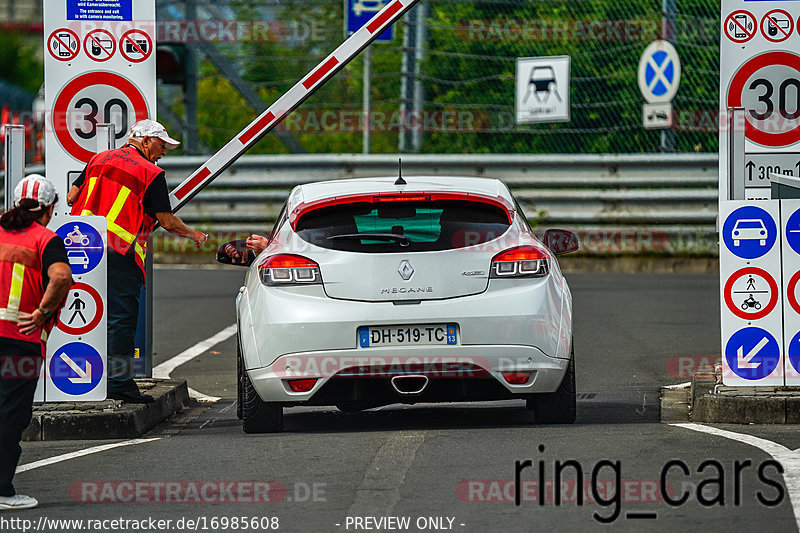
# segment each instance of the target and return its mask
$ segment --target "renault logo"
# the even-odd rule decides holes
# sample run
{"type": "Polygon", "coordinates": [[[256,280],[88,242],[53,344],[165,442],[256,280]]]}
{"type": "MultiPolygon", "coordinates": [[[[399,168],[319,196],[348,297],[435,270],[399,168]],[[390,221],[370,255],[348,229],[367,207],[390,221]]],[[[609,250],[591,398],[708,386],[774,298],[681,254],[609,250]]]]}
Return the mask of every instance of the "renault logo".
{"type": "Polygon", "coordinates": [[[414,273],[414,269],[408,260],[403,260],[400,264],[398,271],[403,280],[407,281],[410,280],[414,273]]]}

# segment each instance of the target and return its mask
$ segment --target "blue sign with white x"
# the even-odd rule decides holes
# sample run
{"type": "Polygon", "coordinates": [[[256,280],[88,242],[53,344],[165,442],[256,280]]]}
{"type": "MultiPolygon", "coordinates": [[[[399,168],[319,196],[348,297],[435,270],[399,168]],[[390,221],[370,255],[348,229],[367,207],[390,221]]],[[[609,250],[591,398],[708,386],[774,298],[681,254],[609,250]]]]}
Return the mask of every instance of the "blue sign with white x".
{"type": "Polygon", "coordinates": [[[673,60],[669,58],[666,51],[657,51],[649,57],[645,73],[645,82],[647,86],[655,96],[660,97],[666,94],[674,82],[675,78],[675,68],[673,60]]]}
{"type": "Polygon", "coordinates": [[[645,50],[640,60],[638,76],[639,87],[646,101],[652,104],[659,103],[670,103],[677,92],[680,83],[681,71],[680,59],[674,46],[667,41],[657,40],[650,44],[645,50]]]}

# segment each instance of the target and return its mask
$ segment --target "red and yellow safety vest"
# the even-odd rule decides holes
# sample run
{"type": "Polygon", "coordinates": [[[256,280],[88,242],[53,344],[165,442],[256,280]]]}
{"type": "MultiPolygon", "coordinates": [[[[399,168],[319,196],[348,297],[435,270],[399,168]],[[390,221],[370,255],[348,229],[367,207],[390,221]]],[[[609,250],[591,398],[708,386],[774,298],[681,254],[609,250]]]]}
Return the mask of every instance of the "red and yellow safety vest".
{"type": "Polygon", "coordinates": [[[79,196],[72,206],[71,215],[103,216],[107,219],[108,247],[125,256],[133,245],[135,251],[135,258],[138,266],[144,273],[147,241],[154,228],[156,220],[145,213],[142,204],[145,192],[152,182],[163,170],[140,155],[137,149],[131,146],[102,152],[94,156],[87,165],[85,181],[81,188],[79,196]]]}
{"type": "Polygon", "coordinates": [[[63,300],[51,319],[45,322],[40,334],[24,335],[19,332],[18,323],[20,314],[32,314],[38,307],[45,292],[42,285],[43,254],[46,246],[56,234],[36,222],[27,228],[19,230],[5,230],[0,227],[0,337],[30,342],[41,342],[43,356],[47,338],[58,318],[58,312],[63,304],[63,300]]]}

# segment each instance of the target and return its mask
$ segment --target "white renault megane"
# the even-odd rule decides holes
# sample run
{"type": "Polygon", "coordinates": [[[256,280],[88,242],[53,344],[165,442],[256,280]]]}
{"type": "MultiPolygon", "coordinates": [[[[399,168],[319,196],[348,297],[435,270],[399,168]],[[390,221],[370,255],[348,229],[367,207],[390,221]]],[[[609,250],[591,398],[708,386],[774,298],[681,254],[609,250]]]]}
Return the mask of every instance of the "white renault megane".
{"type": "Polygon", "coordinates": [[[575,233],[549,229],[540,242],[507,187],[499,180],[461,177],[407,177],[340,180],[302,185],[292,189],[264,250],[256,257],[238,240],[220,247],[218,261],[250,265],[236,302],[239,348],[239,413],[247,433],[281,431],[284,406],[333,405],[346,412],[395,403],[409,403],[524,399],[539,423],[572,423],[575,418],[575,376],[571,293],[554,256],[578,249],[575,233]]]}

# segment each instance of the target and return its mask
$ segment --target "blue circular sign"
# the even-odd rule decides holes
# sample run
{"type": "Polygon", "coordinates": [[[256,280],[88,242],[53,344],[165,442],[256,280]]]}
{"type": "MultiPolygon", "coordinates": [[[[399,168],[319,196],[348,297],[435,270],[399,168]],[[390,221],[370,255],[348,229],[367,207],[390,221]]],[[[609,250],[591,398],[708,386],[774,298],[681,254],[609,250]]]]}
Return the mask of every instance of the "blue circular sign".
{"type": "Polygon", "coordinates": [[[796,253],[800,254],[800,208],[789,217],[789,218],[786,224],[786,238],[789,245],[796,253]]]}
{"type": "Polygon", "coordinates": [[[73,274],[78,275],[89,273],[101,263],[105,246],[101,235],[95,228],[85,222],[73,221],[64,224],[55,231],[64,242],[68,258],[73,274]]]}
{"type": "Polygon", "coordinates": [[[725,355],[728,365],[735,374],[743,379],[755,381],[770,376],[779,365],[781,358],[780,346],[773,336],[764,329],[756,327],[748,327],[734,333],[730,338],[725,347],[725,355]]]}
{"type": "Polygon", "coordinates": [[[722,228],[722,238],[729,251],[739,257],[746,259],[755,259],[763,256],[771,250],[777,239],[777,226],[770,214],[762,208],[754,206],[746,206],[735,210],[726,219],[722,228]]]}
{"type": "Polygon", "coordinates": [[[99,385],[103,377],[104,367],[102,357],[92,346],[79,342],[74,342],[58,348],[54,353],[49,366],[49,376],[56,387],[65,394],[79,396],[89,393],[99,385]]]}
{"type": "Polygon", "coordinates": [[[791,364],[796,371],[800,372],[800,332],[793,337],[788,346],[787,351],[788,357],[791,364]]]}
{"type": "Polygon", "coordinates": [[[652,87],[651,90],[652,94],[659,97],[665,95],[669,90],[674,81],[675,75],[675,70],[674,63],[666,51],[659,50],[652,54],[652,63],[648,63],[645,69],[645,80],[648,87],[652,87]],[[660,69],[657,72],[656,68],[660,69]]]}

